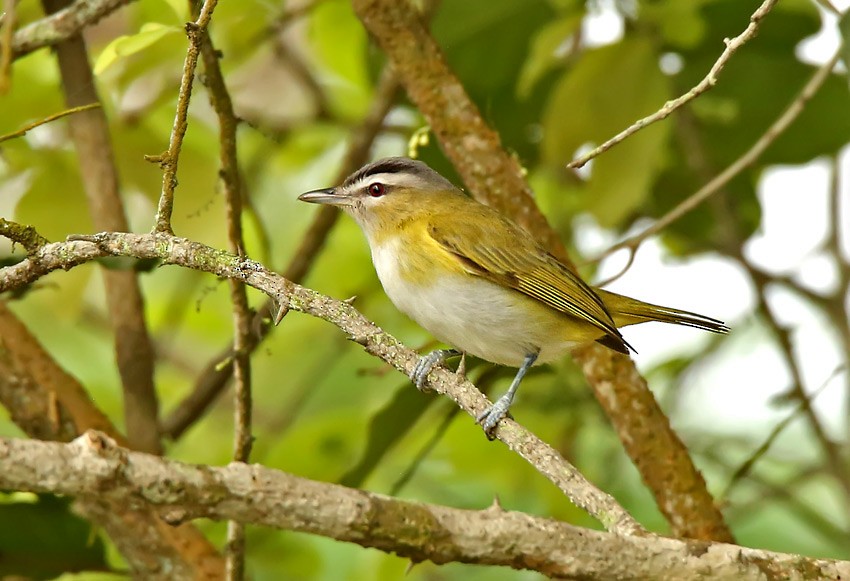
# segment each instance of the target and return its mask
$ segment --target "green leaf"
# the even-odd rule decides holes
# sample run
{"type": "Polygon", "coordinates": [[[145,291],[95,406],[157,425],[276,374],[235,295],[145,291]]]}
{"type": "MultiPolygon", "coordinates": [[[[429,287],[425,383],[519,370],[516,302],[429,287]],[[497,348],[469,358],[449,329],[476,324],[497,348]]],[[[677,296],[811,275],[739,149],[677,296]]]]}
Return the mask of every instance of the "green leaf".
{"type": "Polygon", "coordinates": [[[437,40],[446,53],[448,62],[473,97],[491,95],[495,91],[512,90],[522,69],[531,44],[530,40],[539,28],[556,16],[551,7],[544,0],[528,0],[522,3],[511,0],[466,0],[462,2],[445,2],[435,17],[432,28],[437,40]]]}
{"type": "MultiPolygon", "coordinates": [[[[601,143],[663,105],[669,96],[668,81],[658,68],[658,59],[651,39],[632,37],[620,43],[588,52],[573,69],[566,72],[553,92],[544,117],[543,157],[552,166],[562,166],[570,160],[581,145],[601,143]]],[[[646,200],[655,177],[661,168],[669,124],[661,122],[643,129],[594,160],[585,198],[586,207],[605,227],[618,225],[646,200]]]]}
{"type": "MultiPolygon", "coordinates": [[[[523,2],[512,0],[465,0],[461,2],[443,2],[434,19],[432,30],[452,70],[459,78],[484,117],[499,133],[504,144],[513,151],[526,163],[534,163],[538,155],[538,141],[535,128],[539,123],[547,87],[545,70],[528,93],[521,95],[517,90],[517,84],[528,59],[533,40],[539,30],[559,16],[550,3],[543,0],[527,0],[523,2]]],[[[582,11],[580,3],[574,1],[566,14],[580,15],[582,11]]]]}
{"type": "Polygon", "coordinates": [[[581,25],[583,17],[581,14],[572,14],[558,19],[546,25],[538,31],[532,43],[529,55],[521,70],[517,85],[517,93],[520,98],[526,98],[534,86],[546,72],[563,61],[559,54],[561,48],[578,29],[581,25]]]}
{"type": "Polygon", "coordinates": [[[675,49],[691,48],[704,39],[706,30],[705,24],[699,13],[700,7],[711,0],[665,0],[664,2],[646,3],[641,6],[641,18],[655,24],[658,28],[664,41],[675,49]]]}
{"type": "Polygon", "coordinates": [[[190,19],[189,8],[190,3],[183,0],[162,0],[174,11],[176,18],[180,21],[185,22],[190,19]]]}
{"type": "Polygon", "coordinates": [[[371,86],[367,65],[367,55],[368,41],[362,25],[356,17],[349,2],[340,0],[329,0],[320,3],[313,9],[310,19],[310,39],[313,52],[323,66],[319,78],[325,88],[325,94],[334,111],[345,117],[359,117],[368,106],[371,86]]]}
{"type": "Polygon", "coordinates": [[[119,36],[105,47],[96,60],[94,68],[94,74],[99,75],[110,66],[123,58],[140,52],[152,46],[168,35],[183,32],[180,27],[150,22],[143,25],[137,34],[119,36]]]}

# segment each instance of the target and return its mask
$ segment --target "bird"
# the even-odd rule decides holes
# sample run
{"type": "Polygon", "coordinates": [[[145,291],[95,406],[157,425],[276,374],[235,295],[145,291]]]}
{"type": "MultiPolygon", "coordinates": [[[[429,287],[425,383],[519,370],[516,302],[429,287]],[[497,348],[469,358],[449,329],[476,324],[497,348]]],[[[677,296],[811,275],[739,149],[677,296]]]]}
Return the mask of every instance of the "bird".
{"type": "Polygon", "coordinates": [[[404,157],[388,157],[369,163],[348,176],[340,186],[309,191],[299,196],[300,201],[339,207],[356,221],[365,235],[378,278],[391,303],[451,349],[437,349],[419,359],[410,377],[418,389],[425,389],[429,372],[450,357],[468,354],[499,365],[519,368],[508,390],[476,418],[491,439],[499,422],[507,416],[523,378],[532,366],[558,360],[574,348],[594,341],[625,355],[634,349],[621,335],[619,327],[650,321],[678,324],[722,334],[730,330],[723,322],[703,315],[648,303],[588,285],[571,269],[542,247],[531,234],[490,206],[478,202],[424,162],[404,157]]]}

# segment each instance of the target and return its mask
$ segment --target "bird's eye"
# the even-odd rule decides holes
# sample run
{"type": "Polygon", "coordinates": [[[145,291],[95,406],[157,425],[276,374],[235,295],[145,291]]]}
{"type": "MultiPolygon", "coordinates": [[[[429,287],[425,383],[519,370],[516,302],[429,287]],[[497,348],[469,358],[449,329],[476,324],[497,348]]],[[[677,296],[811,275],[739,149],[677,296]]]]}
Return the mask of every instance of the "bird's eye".
{"type": "Polygon", "coordinates": [[[382,184],[377,182],[369,185],[367,189],[368,193],[373,197],[379,197],[385,194],[385,186],[382,184]]]}

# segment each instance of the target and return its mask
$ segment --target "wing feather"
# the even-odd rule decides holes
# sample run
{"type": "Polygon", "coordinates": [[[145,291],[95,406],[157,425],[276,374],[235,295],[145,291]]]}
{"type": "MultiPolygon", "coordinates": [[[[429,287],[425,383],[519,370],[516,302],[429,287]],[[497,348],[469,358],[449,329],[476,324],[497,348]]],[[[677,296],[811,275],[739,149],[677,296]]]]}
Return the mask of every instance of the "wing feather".
{"type": "Polygon", "coordinates": [[[516,290],[556,310],[597,327],[607,336],[605,344],[623,352],[630,348],[617,329],[601,298],[578,276],[539,246],[529,234],[490,208],[481,205],[480,212],[492,213],[487,221],[465,220],[454,215],[441,215],[439,220],[431,219],[427,233],[440,245],[455,257],[467,272],[516,290]],[[487,223],[487,228],[479,227],[480,222],[487,223]],[[493,220],[493,213],[499,219],[493,220]]]}

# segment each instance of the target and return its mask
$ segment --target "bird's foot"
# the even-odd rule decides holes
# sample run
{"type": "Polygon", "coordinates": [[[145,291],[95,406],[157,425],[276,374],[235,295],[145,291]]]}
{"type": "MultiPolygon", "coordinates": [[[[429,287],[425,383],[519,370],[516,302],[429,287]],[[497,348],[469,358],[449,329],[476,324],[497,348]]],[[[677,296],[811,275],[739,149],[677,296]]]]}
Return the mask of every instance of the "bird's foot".
{"type": "Polygon", "coordinates": [[[491,406],[477,416],[477,420],[490,440],[495,439],[495,428],[502,419],[509,416],[509,410],[513,400],[511,394],[506,394],[501,397],[491,406]]]}
{"type": "Polygon", "coordinates": [[[425,385],[428,375],[435,366],[443,364],[447,358],[456,356],[460,354],[457,350],[451,349],[445,349],[441,350],[435,350],[420,358],[416,364],[410,376],[415,386],[421,391],[426,391],[427,389],[425,385]]]}

